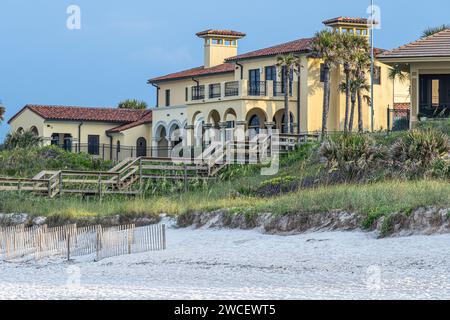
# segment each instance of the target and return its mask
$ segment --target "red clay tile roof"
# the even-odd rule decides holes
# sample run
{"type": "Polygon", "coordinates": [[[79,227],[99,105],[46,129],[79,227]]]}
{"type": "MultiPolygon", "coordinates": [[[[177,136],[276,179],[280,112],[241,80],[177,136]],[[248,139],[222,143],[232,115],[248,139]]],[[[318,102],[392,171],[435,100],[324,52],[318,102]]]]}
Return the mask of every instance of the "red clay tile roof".
{"type": "Polygon", "coordinates": [[[25,107],[10,119],[8,123],[12,121],[26,109],[30,110],[47,120],[83,121],[115,122],[120,123],[128,123],[138,121],[148,114],[151,110],[135,110],[111,108],[100,108],[86,107],[64,106],[35,105],[26,105],[25,107]]]}
{"type": "Polygon", "coordinates": [[[282,54],[307,52],[310,51],[310,45],[314,38],[305,38],[274,46],[243,54],[233,57],[225,60],[228,61],[235,61],[254,58],[270,56],[274,56],[282,54]]]}
{"type": "Polygon", "coordinates": [[[448,29],[427,37],[421,39],[398,48],[390,51],[385,52],[378,57],[381,58],[406,58],[429,57],[450,57],[450,29],[448,29]]]}
{"type": "Polygon", "coordinates": [[[199,37],[207,36],[211,35],[212,36],[217,35],[221,36],[240,37],[244,37],[247,35],[244,33],[231,30],[218,30],[210,29],[197,33],[196,35],[199,37]]]}
{"type": "Polygon", "coordinates": [[[399,109],[406,110],[410,109],[411,104],[409,103],[395,103],[394,105],[394,109],[399,109]]]}
{"type": "Polygon", "coordinates": [[[235,70],[235,65],[230,63],[225,63],[208,69],[203,66],[187,70],[170,74],[160,77],[155,78],[148,80],[148,83],[156,83],[164,81],[173,80],[178,80],[188,78],[217,74],[232,72],[235,70]]]}
{"type": "Polygon", "coordinates": [[[151,123],[152,121],[152,113],[150,110],[143,118],[137,121],[123,125],[117,127],[112,129],[108,130],[109,133],[118,133],[135,127],[139,126],[143,124],[151,123]]]}
{"type": "MultiPolygon", "coordinates": [[[[220,73],[234,72],[236,67],[232,62],[241,60],[265,57],[275,56],[283,54],[296,53],[306,53],[311,51],[310,45],[314,38],[304,38],[274,46],[250,52],[226,59],[226,63],[215,67],[209,68],[200,67],[179,72],[148,80],[148,83],[156,83],[166,81],[183,79],[220,73]]],[[[375,54],[377,55],[385,51],[384,49],[375,48],[375,54]]]]}
{"type": "Polygon", "coordinates": [[[337,22],[356,24],[363,24],[367,25],[369,21],[369,20],[365,18],[361,18],[343,17],[339,17],[335,18],[323,21],[323,24],[327,25],[330,24],[339,23],[337,22]]]}

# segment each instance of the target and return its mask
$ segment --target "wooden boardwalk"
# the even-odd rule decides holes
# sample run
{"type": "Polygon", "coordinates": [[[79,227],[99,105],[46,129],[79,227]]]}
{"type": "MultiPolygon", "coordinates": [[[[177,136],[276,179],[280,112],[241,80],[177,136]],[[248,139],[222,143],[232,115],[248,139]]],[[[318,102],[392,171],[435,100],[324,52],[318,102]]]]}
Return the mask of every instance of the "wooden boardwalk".
{"type": "MultiPolygon", "coordinates": [[[[43,171],[31,179],[22,178],[0,177],[0,191],[27,191],[52,198],[65,193],[70,194],[96,195],[100,196],[108,194],[137,195],[142,193],[145,180],[160,180],[165,179],[175,181],[183,181],[186,190],[190,180],[205,180],[216,179],[218,175],[228,164],[250,164],[265,163],[273,150],[271,150],[271,137],[266,135],[262,138],[257,136],[250,141],[244,142],[229,141],[224,146],[219,142],[213,142],[197,157],[172,159],[149,157],[127,158],[108,171],[77,171],[71,170],[49,171],[43,171]]],[[[288,152],[295,149],[300,144],[313,140],[317,140],[317,136],[307,135],[279,135],[277,143],[277,153],[288,152]]]]}

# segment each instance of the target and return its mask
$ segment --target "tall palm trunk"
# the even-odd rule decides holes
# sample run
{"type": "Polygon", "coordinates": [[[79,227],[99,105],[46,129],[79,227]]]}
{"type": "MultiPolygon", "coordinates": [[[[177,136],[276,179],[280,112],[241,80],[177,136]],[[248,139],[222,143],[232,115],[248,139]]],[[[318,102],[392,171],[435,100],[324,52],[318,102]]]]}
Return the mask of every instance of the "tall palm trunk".
{"type": "Polygon", "coordinates": [[[289,98],[290,78],[289,69],[287,66],[284,71],[284,79],[285,77],[284,86],[284,114],[285,124],[284,128],[283,128],[285,132],[283,133],[290,133],[290,124],[289,103],[289,98]]]}
{"type": "Polygon", "coordinates": [[[344,132],[347,133],[348,131],[349,112],[350,102],[350,69],[347,63],[344,67],[345,71],[345,81],[346,85],[345,90],[346,99],[345,110],[344,128],[344,132]]]}
{"type": "Polygon", "coordinates": [[[363,118],[362,111],[362,94],[360,89],[359,88],[357,92],[358,108],[358,129],[359,133],[363,133],[363,121],[362,116],[363,118]]]}
{"type": "Polygon", "coordinates": [[[356,90],[352,89],[351,96],[351,109],[350,113],[349,128],[349,132],[352,132],[353,130],[354,115],[356,100],[356,90]]]}
{"type": "Polygon", "coordinates": [[[393,100],[392,109],[395,109],[395,79],[396,79],[394,76],[393,81],[393,100]]]}
{"type": "Polygon", "coordinates": [[[322,139],[324,139],[327,133],[327,127],[328,117],[330,105],[330,65],[326,63],[324,65],[324,92],[323,107],[322,128],[322,139]]]}

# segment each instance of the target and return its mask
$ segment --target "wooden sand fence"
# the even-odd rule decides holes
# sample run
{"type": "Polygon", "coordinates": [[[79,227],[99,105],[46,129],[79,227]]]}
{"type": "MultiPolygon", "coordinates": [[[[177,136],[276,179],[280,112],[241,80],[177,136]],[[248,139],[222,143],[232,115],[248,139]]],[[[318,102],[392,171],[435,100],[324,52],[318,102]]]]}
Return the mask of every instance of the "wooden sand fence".
{"type": "Polygon", "coordinates": [[[112,257],[121,255],[152,251],[166,250],[166,240],[165,225],[156,225],[136,228],[135,225],[124,225],[116,227],[107,228],[103,229],[100,225],[77,228],[76,224],[62,226],[48,229],[46,225],[38,227],[27,228],[23,225],[14,227],[0,228],[0,257],[7,261],[30,257],[39,260],[46,257],[55,256],[64,256],[69,260],[73,257],[95,255],[95,260],[98,261],[108,257],[112,257]]]}

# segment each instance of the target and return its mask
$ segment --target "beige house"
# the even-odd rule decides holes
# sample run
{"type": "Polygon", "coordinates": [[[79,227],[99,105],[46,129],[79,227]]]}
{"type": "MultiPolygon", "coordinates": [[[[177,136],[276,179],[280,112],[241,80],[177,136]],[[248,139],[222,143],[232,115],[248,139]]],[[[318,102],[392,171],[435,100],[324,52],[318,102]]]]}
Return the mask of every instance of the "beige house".
{"type": "Polygon", "coordinates": [[[41,137],[44,145],[57,145],[74,152],[84,152],[110,160],[121,160],[128,157],[152,155],[150,150],[152,114],[151,110],[130,110],[107,108],[92,108],[61,106],[27,105],[8,121],[12,131],[31,130],[35,135],[41,137]]]}
{"type": "MultiPolygon", "coordinates": [[[[210,128],[221,129],[221,136],[231,136],[234,128],[252,129],[273,128],[281,129],[284,123],[284,81],[281,70],[276,65],[277,56],[291,53],[299,56],[303,62],[300,74],[294,76],[290,90],[290,110],[293,133],[315,132],[321,130],[323,91],[323,85],[320,60],[312,57],[310,45],[314,38],[306,38],[238,55],[238,43],[245,37],[244,33],[228,30],[207,30],[196,35],[203,40],[204,50],[204,62],[203,66],[151,79],[148,82],[157,88],[157,107],[153,112],[153,147],[172,145],[173,134],[179,127],[187,130],[186,139],[193,144],[200,144],[203,130],[210,128]]],[[[409,102],[407,90],[409,84],[396,83],[396,93],[394,98],[393,82],[388,76],[390,67],[377,59],[374,92],[374,130],[385,130],[387,126],[387,108],[393,108],[393,104],[409,102]]],[[[328,128],[332,131],[342,131],[345,111],[345,95],[337,90],[344,77],[343,70],[338,68],[332,72],[331,102],[328,128]]],[[[325,25],[339,32],[350,32],[365,37],[371,36],[367,20],[360,18],[336,18],[324,22],[325,25]]],[[[367,103],[363,110],[363,122],[366,129],[372,128],[369,107],[367,103]]],[[[377,49],[375,54],[380,54],[383,50],[377,49]]]]}
{"type": "MultiPolygon", "coordinates": [[[[240,32],[228,30],[207,30],[196,34],[203,41],[204,61],[202,66],[150,79],[148,83],[156,87],[157,97],[156,107],[150,110],[130,110],[27,105],[9,121],[12,130],[32,129],[48,144],[57,144],[74,151],[83,151],[109,159],[119,160],[131,156],[167,156],[169,151],[178,143],[190,146],[203,145],[214,139],[222,141],[233,138],[237,129],[252,133],[264,129],[281,131],[287,121],[284,117],[284,80],[282,70],[275,65],[279,55],[294,54],[300,57],[302,66],[301,71],[293,76],[289,90],[289,105],[292,133],[320,132],[322,119],[323,85],[321,60],[313,57],[310,46],[314,38],[304,38],[242,54],[238,52],[239,43],[246,35],[240,32]]],[[[385,130],[388,125],[388,109],[399,103],[409,103],[408,90],[409,84],[394,83],[388,76],[390,66],[376,58],[375,64],[374,99],[374,130],[385,130]]],[[[330,131],[343,131],[345,110],[345,95],[337,89],[344,79],[343,70],[338,67],[333,69],[331,77],[331,101],[328,127],[330,131]]],[[[368,39],[370,34],[367,18],[340,18],[324,21],[324,25],[338,32],[352,33],[368,39]]],[[[366,101],[363,110],[363,124],[367,131],[372,126],[369,106],[366,101]]],[[[383,53],[382,49],[376,49],[377,57],[383,53]]]]}
{"type": "Polygon", "coordinates": [[[446,118],[450,117],[450,28],[434,35],[416,41],[380,55],[379,59],[385,63],[390,65],[399,64],[409,71],[411,82],[411,124],[421,119],[446,118]]]}

